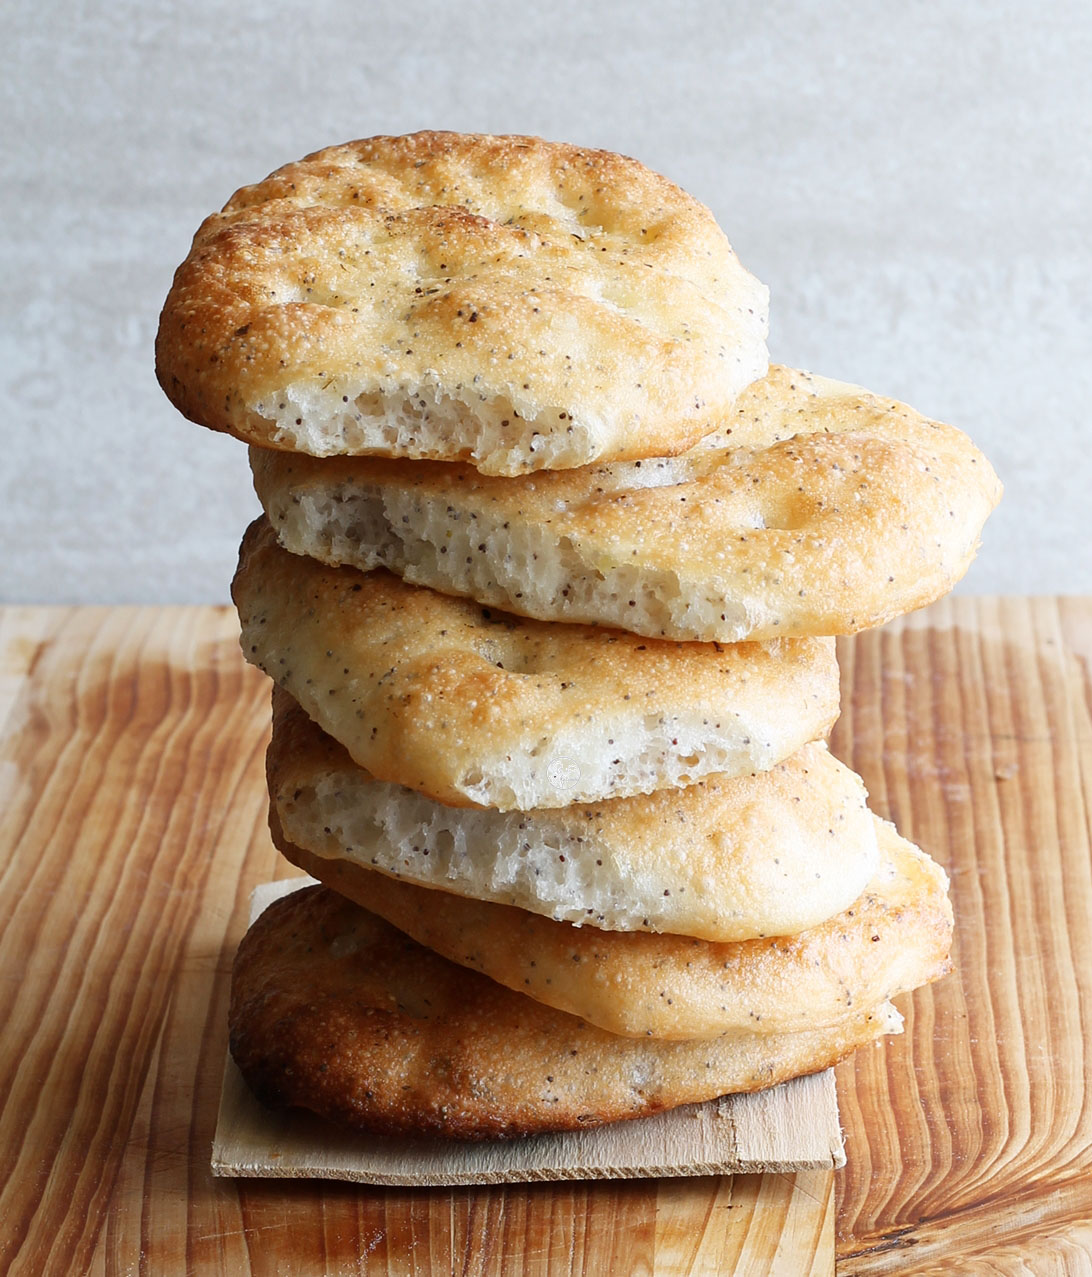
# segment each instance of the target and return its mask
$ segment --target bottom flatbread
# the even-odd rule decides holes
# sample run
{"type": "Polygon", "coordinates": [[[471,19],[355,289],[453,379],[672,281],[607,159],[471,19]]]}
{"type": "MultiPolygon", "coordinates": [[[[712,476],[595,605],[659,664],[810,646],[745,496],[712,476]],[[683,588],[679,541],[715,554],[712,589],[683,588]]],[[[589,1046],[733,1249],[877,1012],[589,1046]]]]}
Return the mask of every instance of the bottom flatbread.
{"type": "Polygon", "coordinates": [[[231,1053],[256,1096],[271,1107],[302,1107],[349,1127],[380,1134],[416,1134],[478,1139],[572,1130],[640,1116],[734,1092],[757,1090],[829,1066],[863,1044],[900,1029],[902,1017],[886,1002],[834,1027],[783,1034],[732,1033],[712,1040],[673,1042],[621,1038],[520,995],[427,950],[375,916],[325,888],[311,888],[276,902],[258,919],[241,944],[233,972],[230,1018],[231,1053]]]}

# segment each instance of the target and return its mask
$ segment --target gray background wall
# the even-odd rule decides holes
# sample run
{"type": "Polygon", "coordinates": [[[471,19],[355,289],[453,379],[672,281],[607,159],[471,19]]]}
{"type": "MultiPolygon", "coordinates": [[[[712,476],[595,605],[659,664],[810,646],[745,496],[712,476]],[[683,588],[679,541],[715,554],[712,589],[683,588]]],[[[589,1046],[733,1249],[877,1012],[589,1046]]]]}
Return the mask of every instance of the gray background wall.
{"type": "Polygon", "coordinates": [[[423,127],[529,132],[627,152],[669,175],[711,206],[746,264],[771,287],[773,358],[868,386],[964,427],[992,458],[1008,488],[963,589],[975,592],[1092,592],[1086,509],[1092,481],[1092,284],[1092,7],[1087,0],[978,4],[931,0],[628,3],[562,0],[547,4],[334,0],[266,3],[8,0],[0,12],[0,152],[0,423],[0,598],[28,601],[222,601],[240,533],[254,510],[242,446],[182,421],[158,391],[151,363],[158,309],[199,220],[245,182],[326,143],[423,127]]]}

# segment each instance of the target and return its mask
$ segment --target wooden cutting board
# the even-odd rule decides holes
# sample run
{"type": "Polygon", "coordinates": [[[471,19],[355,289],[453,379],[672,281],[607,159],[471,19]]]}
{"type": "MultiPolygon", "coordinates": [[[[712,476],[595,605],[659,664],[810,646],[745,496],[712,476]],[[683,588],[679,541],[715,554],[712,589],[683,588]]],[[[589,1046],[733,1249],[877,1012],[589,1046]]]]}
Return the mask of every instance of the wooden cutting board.
{"type": "Polygon", "coordinates": [[[226,608],[7,609],[0,613],[0,1041],[0,1271],[127,1273],[830,1273],[837,1245],[840,1272],[1092,1272],[1092,1105],[1086,1103],[1092,1011],[1092,870],[1088,814],[1092,789],[1092,601],[952,600],[880,632],[842,643],[846,701],[834,748],[866,778],[874,806],[950,868],[957,918],[957,975],[902,1002],[908,1032],[857,1055],[837,1071],[849,1162],[841,1172],[407,1191],[310,1181],[214,1180],[208,1163],[224,1056],[227,972],[255,883],[294,872],[279,862],[265,834],[261,774],[268,709],[266,685],[237,655],[235,618],[226,608]]]}

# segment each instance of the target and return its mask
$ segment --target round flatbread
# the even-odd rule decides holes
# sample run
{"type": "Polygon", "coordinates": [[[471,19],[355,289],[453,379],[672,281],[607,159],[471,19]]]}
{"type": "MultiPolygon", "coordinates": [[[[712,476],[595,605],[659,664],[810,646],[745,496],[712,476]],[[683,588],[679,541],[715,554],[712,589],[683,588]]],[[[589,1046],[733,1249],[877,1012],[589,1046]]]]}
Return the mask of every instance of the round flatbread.
{"type": "Polygon", "coordinates": [[[658,174],[623,156],[535,139],[432,132],[364,140],[318,152],[241,191],[202,225],[165,301],[157,342],[157,372],[166,394],[192,420],[256,443],[315,455],[364,454],[468,461],[488,473],[509,474],[582,465],[598,459],[666,455],[687,448],[713,429],[744,387],[766,371],[767,290],[743,269],[709,210],[658,174]]]}
{"type": "Polygon", "coordinates": [[[481,475],[471,467],[358,458],[313,459],[252,448],[251,459],[257,493],[284,547],[329,563],[388,569],[411,581],[543,620],[606,624],[654,637],[725,642],[793,635],[850,634],[931,602],[949,590],[968,568],[986,518],[999,499],[1000,485],[991,466],[963,433],[861,389],[782,367],[748,388],[718,431],[684,456],[506,479],[481,475]]]}
{"type": "Polygon", "coordinates": [[[822,922],[854,903],[878,869],[879,848],[862,781],[818,743],[807,745],[769,771],[735,777],[715,776],[687,788],[527,812],[448,807],[407,788],[372,779],[279,688],[274,688],[272,737],[266,758],[272,823],[288,843],[330,861],[345,862],[463,896],[517,906],[556,920],[619,931],[655,931],[722,941],[795,933],[822,922]]]}
{"type": "Polygon", "coordinates": [[[279,848],[294,864],[446,958],[480,972],[518,992],[619,1035],[679,1040],[717,1037],[728,1032],[789,1033],[842,1023],[859,1011],[937,979],[948,971],[953,919],[944,872],[923,852],[898,836],[892,825],[876,820],[884,854],[879,870],[862,895],[841,913],[796,936],[721,944],[678,936],[579,928],[506,905],[469,899],[385,876],[347,861],[323,859],[274,836],[279,848]]]}
{"type": "Polygon", "coordinates": [[[242,648],[375,778],[415,789],[443,803],[513,809],[555,807],[688,785],[707,776],[765,770],[829,730],[838,711],[839,685],[833,639],[791,639],[765,644],[676,644],[598,627],[559,625],[517,618],[404,582],[388,573],[332,568],[282,549],[264,517],[247,530],[232,590],[242,622],[242,648]]]}
{"type": "Polygon", "coordinates": [[[512,991],[430,952],[368,912],[325,888],[296,891],[267,908],[243,940],[234,965],[229,1019],[231,1054],[257,1097],[271,1107],[303,1107],[341,1124],[372,1132],[480,1139],[583,1128],[648,1114],[732,1092],[754,1090],[827,1067],[862,1044],[899,1029],[902,1017],[886,1003],[837,1026],[791,1034],[734,1033],[704,1042],[667,1042],[617,1037],[512,991]]]}

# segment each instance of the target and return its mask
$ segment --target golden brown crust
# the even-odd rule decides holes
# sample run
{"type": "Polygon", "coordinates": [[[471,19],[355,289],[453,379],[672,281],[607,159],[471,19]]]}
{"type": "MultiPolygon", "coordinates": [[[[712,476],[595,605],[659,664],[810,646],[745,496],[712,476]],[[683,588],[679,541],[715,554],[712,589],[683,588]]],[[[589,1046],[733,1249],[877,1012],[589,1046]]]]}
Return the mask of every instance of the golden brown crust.
{"type": "Polygon", "coordinates": [[[879,857],[874,819],[867,810],[864,784],[820,743],[809,744],[769,771],[735,777],[715,776],[686,788],[531,812],[452,809],[402,787],[376,781],[307,716],[286,692],[273,688],[273,729],[266,760],[272,819],[290,842],[328,860],[344,860],[459,895],[513,905],[557,920],[615,931],[655,931],[724,942],[793,933],[812,927],[852,904],[876,873],[879,857]]]}
{"type": "Polygon", "coordinates": [[[284,546],[329,562],[388,568],[409,580],[540,619],[617,625],[649,636],[722,641],[855,632],[931,602],[951,588],[970,564],[984,522],[1000,496],[1000,484],[988,462],[962,432],[858,388],[778,366],[747,390],[717,432],[686,456],[510,478],[480,475],[472,467],[353,458],[319,460],[252,449],[255,488],[284,546]],[[528,546],[538,555],[528,572],[528,546]]]}
{"type": "Polygon", "coordinates": [[[729,1034],[709,1042],[651,1042],[615,1037],[448,962],[333,892],[317,888],[297,892],[269,907],[243,939],[233,969],[230,1016],[230,1049],[244,1077],[263,1103],[276,1107],[305,1107],[341,1124],[372,1132],[482,1139],[576,1129],[649,1114],[734,1091],[753,1090],[829,1066],[861,1044],[898,1029],[899,1015],[885,1004],[837,1027],[782,1035],[729,1034]]]}
{"type": "Polygon", "coordinates": [[[519,619],[408,584],[386,573],[329,567],[282,550],[263,518],[247,530],[231,592],[241,615],[243,653],[278,682],[372,775],[419,791],[444,803],[514,809],[559,806],[692,783],[706,775],[766,769],[829,729],[838,708],[838,674],[832,639],[802,639],[727,647],[646,640],[621,631],[519,619]]]}
{"type": "Polygon", "coordinates": [[[668,455],[707,434],[745,385],[765,370],[765,291],[741,266],[708,210],[665,179],[624,157],[533,138],[426,133],[369,139],[321,151],[240,192],[201,226],[164,306],[157,343],[157,371],[164,390],[182,412],[202,424],[269,446],[327,455],[341,452],[469,460],[494,474],[579,465],[600,457],[668,455]]]}
{"type": "Polygon", "coordinates": [[[469,899],[382,875],[345,860],[328,860],[288,843],[271,814],[274,841],[285,857],[332,889],[372,911],[426,947],[538,1001],[619,1035],[674,1040],[712,1038],[728,1032],[785,1033],[841,1023],[859,1011],[942,977],[948,970],[953,918],[944,873],[930,858],[877,818],[884,858],[876,877],[850,908],[797,936],[722,943],[644,932],[605,932],[548,919],[511,906],[469,899]]]}

